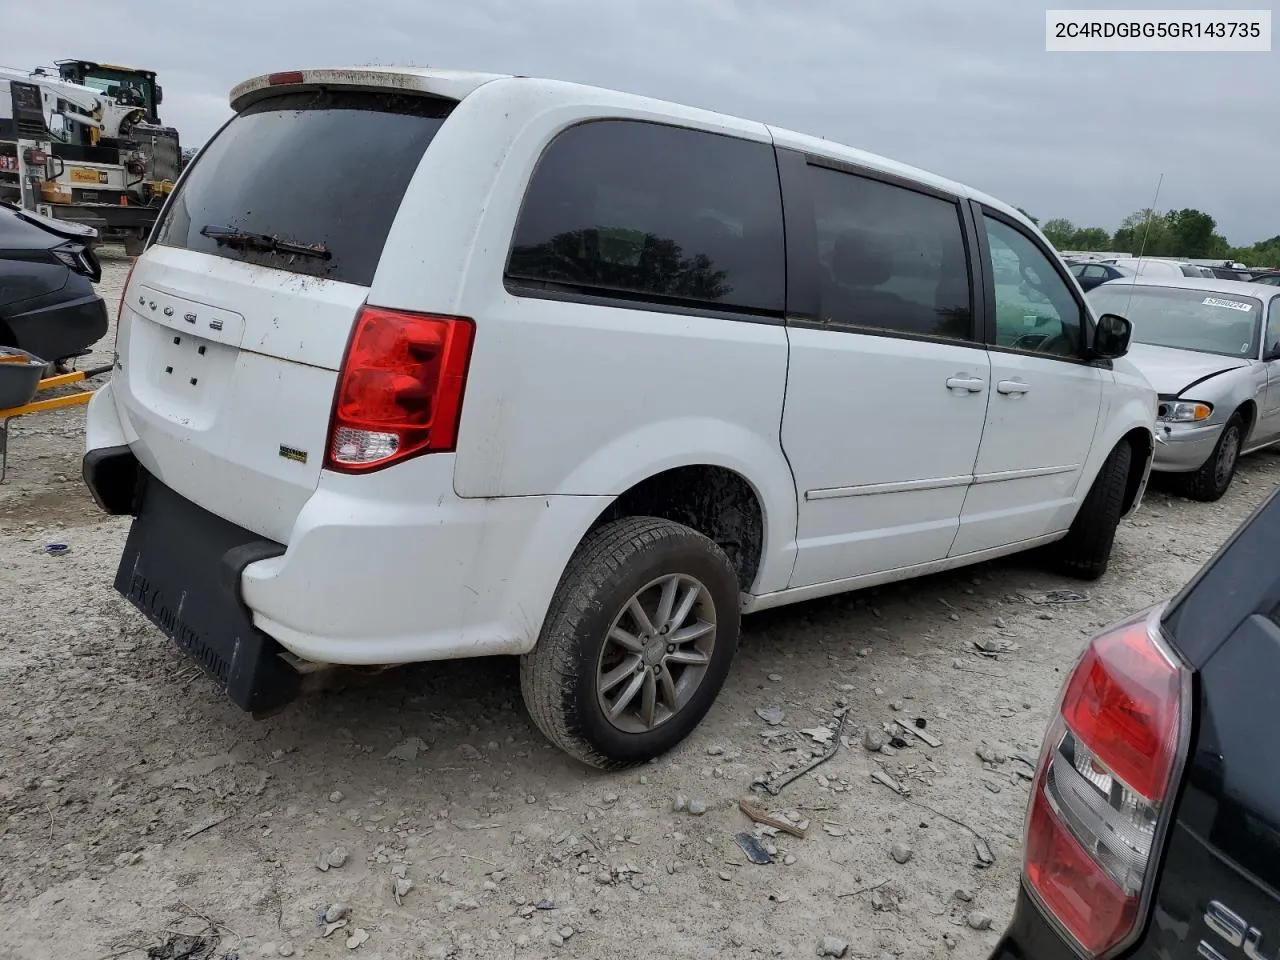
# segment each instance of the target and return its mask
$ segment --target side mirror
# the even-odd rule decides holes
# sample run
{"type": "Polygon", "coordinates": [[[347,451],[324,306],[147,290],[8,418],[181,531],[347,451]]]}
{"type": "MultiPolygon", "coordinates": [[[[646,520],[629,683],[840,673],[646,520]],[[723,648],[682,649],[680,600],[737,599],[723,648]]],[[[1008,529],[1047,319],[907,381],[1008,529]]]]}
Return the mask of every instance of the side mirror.
{"type": "Polygon", "coordinates": [[[60,113],[54,113],[50,115],[48,125],[50,132],[57,138],[62,139],[65,135],[67,127],[64,115],[60,113]]]}
{"type": "Polygon", "coordinates": [[[1114,359],[1124,356],[1128,351],[1132,333],[1132,323],[1124,317],[1107,313],[1099,318],[1094,334],[1094,340],[1091,353],[1094,358],[1107,359],[1114,359]]]}

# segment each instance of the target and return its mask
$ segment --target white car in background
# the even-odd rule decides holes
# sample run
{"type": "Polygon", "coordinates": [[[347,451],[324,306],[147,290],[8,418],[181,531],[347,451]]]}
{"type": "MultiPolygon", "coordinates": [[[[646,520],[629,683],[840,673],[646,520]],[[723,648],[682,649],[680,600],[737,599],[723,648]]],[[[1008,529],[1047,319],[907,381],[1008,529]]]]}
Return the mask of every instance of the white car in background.
{"type": "Polygon", "coordinates": [[[292,699],[310,676],[330,665],[382,665],[486,655],[520,655],[523,692],[534,721],[552,741],[591,765],[618,766],[650,759],[681,741],[709,709],[728,672],[744,613],[1045,547],[1059,568],[1089,578],[1105,572],[1119,519],[1141,501],[1154,445],[1155,392],[1127,360],[1128,321],[1095,316],[1045,238],[1014,208],[949,180],[824,140],[673,104],[560,82],[410,68],[357,68],[279,73],[242,83],[230,97],[236,114],[183,174],[123,294],[116,375],[89,406],[85,479],[106,511],[136,515],[115,583],[242,708],[267,711],[292,699]]]}
{"type": "Polygon", "coordinates": [[[1157,447],[1153,469],[1180,475],[1187,495],[1202,502],[1221,499],[1232,482],[1240,456],[1280,442],[1280,292],[1259,284],[1229,279],[1147,278],[1113,280],[1091,290],[1087,295],[1097,311],[1121,313],[1133,323],[1134,331],[1129,356],[1159,393],[1158,428],[1163,442],[1157,447]]]}
{"type": "Polygon", "coordinates": [[[1101,261],[1127,270],[1137,276],[1164,277],[1214,278],[1213,271],[1209,268],[1183,261],[1161,258],[1119,258],[1101,261]]]}

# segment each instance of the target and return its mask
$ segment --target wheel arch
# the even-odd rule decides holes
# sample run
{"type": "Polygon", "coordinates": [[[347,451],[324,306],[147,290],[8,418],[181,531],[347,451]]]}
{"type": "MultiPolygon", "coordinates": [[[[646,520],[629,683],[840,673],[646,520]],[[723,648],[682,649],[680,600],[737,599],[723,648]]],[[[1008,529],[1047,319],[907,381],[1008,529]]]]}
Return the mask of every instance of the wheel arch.
{"type": "Polygon", "coordinates": [[[747,593],[758,578],[765,551],[767,513],[761,491],[740,472],[718,464],[697,463],[665,469],[632,485],[603,510],[588,530],[587,535],[605,523],[629,517],[651,516],[683,524],[707,536],[725,551],[738,574],[740,588],[747,593]]]}
{"type": "Polygon", "coordinates": [[[562,482],[562,489],[584,489],[609,494],[611,501],[579,539],[606,520],[625,516],[652,515],[688,524],[718,542],[728,538],[728,507],[759,514],[759,544],[750,551],[756,558],[737,563],[744,592],[761,593],[785,588],[795,563],[798,510],[795,482],[775,432],[773,436],[716,418],[680,418],[656,422],[619,436],[581,464],[562,482]],[[708,490],[728,493],[728,503],[715,503],[708,490]]]}
{"type": "Polygon", "coordinates": [[[1133,451],[1121,516],[1127,516],[1139,508],[1148,481],[1155,448],[1156,399],[1155,392],[1148,387],[1145,391],[1132,393],[1106,417],[1097,435],[1077,488],[1078,503],[1082,503],[1095,482],[1106,460],[1120,443],[1128,443],[1133,451]]]}
{"type": "Polygon", "coordinates": [[[1122,507],[1122,516],[1127,516],[1133,513],[1140,504],[1149,474],[1154,451],[1154,434],[1150,429],[1134,428],[1124,435],[1119,442],[1126,442],[1131,446],[1133,453],[1130,464],[1122,507]]]}
{"type": "Polygon", "coordinates": [[[1257,423],[1258,411],[1256,400],[1252,397],[1244,400],[1236,406],[1234,412],[1242,414],[1246,422],[1245,425],[1244,435],[1241,441],[1243,446],[1249,439],[1253,429],[1257,423]]]}

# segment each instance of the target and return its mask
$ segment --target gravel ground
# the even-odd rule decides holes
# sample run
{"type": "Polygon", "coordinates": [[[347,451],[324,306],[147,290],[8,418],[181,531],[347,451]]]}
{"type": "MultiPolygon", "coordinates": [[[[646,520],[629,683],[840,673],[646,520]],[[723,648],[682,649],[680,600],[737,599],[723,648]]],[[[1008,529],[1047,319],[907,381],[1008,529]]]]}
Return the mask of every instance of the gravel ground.
{"type": "MultiPolygon", "coordinates": [[[[1028,787],[1018,753],[1034,756],[1063,674],[1094,630],[1177,589],[1280,479],[1280,455],[1249,457],[1229,495],[1216,505],[1193,504],[1156,489],[1120,533],[1110,574],[1085,588],[1014,560],[749,617],[731,679],[705,723],[678,751],[642,769],[607,776],[579,767],[540,740],[520,707],[514,662],[506,659],[427,665],[389,673],[361,687],[317,695],[257,722],[222,700],[186,660],[110,589],[127,524],[101,518],[79,480],[82,407],[15,422],[9,483],[0,488],[0,685],[0,958],[143,958],[183,934],[216,933],[220,944],[194,957],[306,956],[366,958],[815,956],[825,936],[848,944],[848,957],[986,957],[1013,908],[1028,787]],[[837,728],[844,708],[844,741],[832,759],[760,804],[810,822],[805,839],[777,835],[775,863],[752,866],[734,839],[751,825],[736,806],[759,774],[788,768],[822,749],[808,731],[837,728]],[[920,718],[940,743],[872,753],[864,741],[887,722],[920,718]],[[1036,603],[1058,587],[1088,593],[1087,603],[1036,603]],[[995,863],[979,863],[974,838],[987,842],[995,863]],[[903,796],[871,778],[877,771],[906,789],[903,796]],[[347,924],[325,935],[324,910],[347,924]],[[54,540],[70,547],[61,557],[43,551],[54,540]],[[998,652],[980,656],[975,640],[998,652]]],[[[128,261],[108,259],[102,292],[115,306],[128,261]]]]}

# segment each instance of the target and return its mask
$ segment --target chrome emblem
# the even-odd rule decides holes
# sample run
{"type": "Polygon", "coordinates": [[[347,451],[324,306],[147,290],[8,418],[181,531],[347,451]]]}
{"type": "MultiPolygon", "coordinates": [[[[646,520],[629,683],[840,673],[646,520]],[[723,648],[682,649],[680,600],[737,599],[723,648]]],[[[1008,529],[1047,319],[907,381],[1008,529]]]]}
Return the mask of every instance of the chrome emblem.
{"type": "Polygon", "coordinates": [[[174,312],[173,307],[165,307],[163,310],[163,314],[167,317],[173,316],[174,312]]]}
{"type": "MultiPolygon", "coordinates": [[[[1219,902],[1215,901],[1209,904],[1203,918],[1206,925],[1223,939],[1228,945],[1239,948],[1249,960],[1280,960],[1280,952],[1273,948],[1269,954],[1262,949],[1263,936],[1262,932],[1236,913],[1219,902]]],[[[1225,960],[1219,952],[1203,940],[1199,945],[1198,954],[1210,960],[1225,960]]]]}
{"type": "Polygon", "coordinates": [[[186,322],[194,324],[196,322],[197,318],[196,314],[192,313],[187,313],[183,315],[186,322]]]}
{"type": "Polygon", "coordinates": [[[218,331],[222,330],[224,325],[222,320],[213,320],[208,323],[211,330],[218,331]]]}

